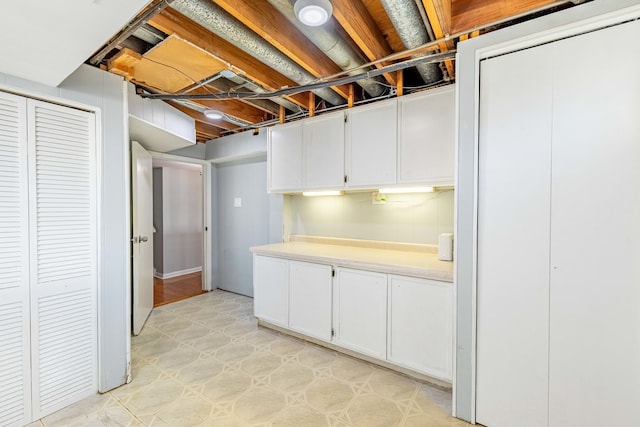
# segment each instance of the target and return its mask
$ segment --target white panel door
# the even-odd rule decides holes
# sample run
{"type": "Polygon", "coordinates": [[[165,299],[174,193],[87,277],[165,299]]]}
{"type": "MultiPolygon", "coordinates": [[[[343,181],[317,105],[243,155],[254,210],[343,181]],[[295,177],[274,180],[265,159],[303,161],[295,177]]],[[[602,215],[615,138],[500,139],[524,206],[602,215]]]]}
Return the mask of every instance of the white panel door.
{"type": "Polygon", "coordinates": [[[419,94],[400,97],[398,103],[400,121],[398,128],[398,183],[422,183],[442,185],[453,185],[455,169],[455,104],[454,87],[451,85],[446,87],[427,91],[419,94]]]}
{"type": "Polygon", "coordinates": [[[376,188],[382,185],[396,183],[397,159],[397,100],[394,99],[348,110],[345,163],[348,177],[347,187],[354,188],[376,188]]]}
{"type": "Polygon", "coordinates": [[[153,308],[154,301],[153,254],[153,182],[152,157],[138,142],[132,141],[131,149],[132,179],[132,239],[132,310],[133,320],[132,327],[134,335],[138,335],[142,329],[153,308]]]}
{"type": "Polygon", "coordinates": [[[31,338],[33,385],[33,417],[37,419],[97,392],[97,311],[96,166],[95,116],[91,113],[28,99],[29,131],[29,180],[30,216],[31,298],[31,338]]]}
{"type": "Polygon", "coordinates": [[[254,255],[254,269],[253,273],[254,293],[254,315],[258,318],[282,327],[288,327],[289,287],[289,261],[285,259],[254,255]]]}
{"type": "Polygon", "coordinates": [[[479,423],[492,427],[541,426],[547,424],[548,400],[549,261],[551,149],[551,68],[548,59],[550,54],[548,45],[482,61],[481,67],[481,92],[479,134],[477,281],[477,333],[476,418],[479,423]]]}
{"type": "Polygon", "coordinates": [[[340,111],[305,120],[303,124],[304,156],[304,189],[339,189],[344,187],[344,112],[340,111]]]}
{"type": "Polygon", "coordinates": [[[335,342],[339,345],[381,359],[386,359],[387,317],[387,274],[342,268],[337,268],[334,295],[334,308],[335,342]]]}
{"type": "Polygon", "coordinates": [[[452,381],[453,351],[453,301],[452,296],[453,284],[444,282],[400,276],[389,275],[389,315],[388,359],[393,362],[447,381],[452,381]]]}
{"type": "Polygon", "coordinates": [[[294,330],[313,337],[327,341],[331,341],[332,307],[332,267],[327,265],[296,261],[289,261],[289,327],[294,330]]]}
{"type": "Polygon", "coordinates": [[[301,190],[303,187],[303,146],[302,131],[303,123],[301,121],[288,124],[275,126],[269,129],[268,152],[268,187],[269,191],[286,191],[301,190]]]}
{"type": "Polygon", "coordinates": [[[640,36],[640,22],[636,21],[555,43],[553,110],[554,114],[551,222],[552,226],[551,255],[550,361],[549,414],[550,426],[630,426],[640,424],[640,105],[640,52],[636,46],[640,36]],[[610,64],[615,64],[615,78],[605,78],[610,72],[610,64]],[[598,60],[594,61],[593,52],[598,52],[598,60]]]}
{"type": "Polygon", "coordinates": [[[27,177],[27,139],[26,100],[20,97],[0,92],[0,384],[0,426],[23,426],[31,421],[30,329],[29,288],[28,184],[27,177]]]}

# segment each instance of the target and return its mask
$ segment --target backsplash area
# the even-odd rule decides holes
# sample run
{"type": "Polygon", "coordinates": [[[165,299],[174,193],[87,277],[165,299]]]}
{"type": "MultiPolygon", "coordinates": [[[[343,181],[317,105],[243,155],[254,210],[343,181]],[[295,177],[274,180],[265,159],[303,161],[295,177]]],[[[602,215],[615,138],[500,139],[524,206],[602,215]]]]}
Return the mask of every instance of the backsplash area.
{"type": "Polygon", "coordinates": [[[445,190],[431,193],[387,194],[385,204],[374,203],[372,192],[348,193],[342,196],[306,197],[299,195],[285,196],[284,213],[284,238],[292,234],[303,235],[428,244],[438,244],[438,234],[443,233],[452,233],[454,221],[454,190],[445,190]]]}

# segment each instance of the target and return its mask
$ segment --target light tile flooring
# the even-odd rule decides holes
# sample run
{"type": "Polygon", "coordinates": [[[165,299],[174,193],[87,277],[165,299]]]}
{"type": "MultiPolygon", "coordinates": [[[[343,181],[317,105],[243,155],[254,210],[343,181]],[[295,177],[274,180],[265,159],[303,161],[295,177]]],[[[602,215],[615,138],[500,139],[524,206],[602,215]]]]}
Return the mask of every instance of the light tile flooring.
{"type": "Polygon", "coordinates": [[[132,339],[133,381],[108,393],[91,397],[36,422],[32,426],[256,426],[367,426],[468,426],[464,422],[450,417],[451,394],[359,360],[257,326],[253,314],[252,299],[223,291],[215,291],[154,309],[142,333],[132,339]]]}

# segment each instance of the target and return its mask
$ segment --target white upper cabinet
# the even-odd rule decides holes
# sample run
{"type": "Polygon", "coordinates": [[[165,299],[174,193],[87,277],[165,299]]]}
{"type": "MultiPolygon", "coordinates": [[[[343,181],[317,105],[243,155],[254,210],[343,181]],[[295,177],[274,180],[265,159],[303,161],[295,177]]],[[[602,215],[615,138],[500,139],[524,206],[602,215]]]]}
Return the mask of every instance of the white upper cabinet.
{"type": "Polygon", "coordinates": [[[398,98],[399,118],[398,147],[398,162],[399,168],[398,183],[420,183],[438,185],[453,185],[455,170],[455,98],[454,89],[452,85],[398,98]]]}
{"type": "Polygon", "coordinates": [[[304,185],[304,189],[332,189],[343,188],[344,184],[344,120],[345,114],[342,110],[303,121],[303,127],[304,185]]]}
{"type": "Polygon", "coordinates": [[[270,191],[300,191],[303,187],[303,121],[298,121],[292,123],[273,127],[269,129],[268,153],[268,182],[270,191]]]}
{"type": "Polygon", "coordinates": [[[348,110],[348,118],[346,128],[346,151],[345,155],[347,180],[346,187],[351,188],[376,188],[381,185],[396,184],[397,134],[397,98],[369,105],[348,110]]]}

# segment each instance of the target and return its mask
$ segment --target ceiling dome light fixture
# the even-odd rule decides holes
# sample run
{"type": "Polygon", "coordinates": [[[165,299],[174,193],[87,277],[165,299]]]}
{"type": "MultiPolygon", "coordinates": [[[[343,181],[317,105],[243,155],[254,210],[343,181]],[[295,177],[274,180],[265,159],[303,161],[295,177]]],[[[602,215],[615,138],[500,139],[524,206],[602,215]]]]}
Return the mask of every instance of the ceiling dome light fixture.
{"type": "Polygon", "coordinates": [[[332,5],[329,0],[297,0],[294,5],[294,11],[297,18],[304,24],[310,26],[318,26],[326,23],[331,16],[333,11],[332,5]]]}
{"type": "Polygon", "coordinates": [[[215,119],[217,120],[225,118],[225,114],[218,110],[208,109],[203,111],[203,113],[207,118],[211,119],[215,119]]]}

